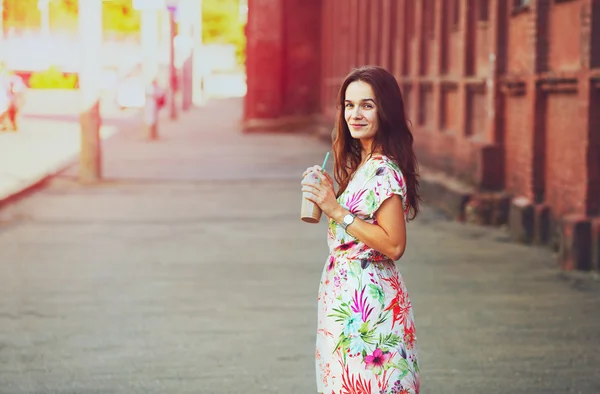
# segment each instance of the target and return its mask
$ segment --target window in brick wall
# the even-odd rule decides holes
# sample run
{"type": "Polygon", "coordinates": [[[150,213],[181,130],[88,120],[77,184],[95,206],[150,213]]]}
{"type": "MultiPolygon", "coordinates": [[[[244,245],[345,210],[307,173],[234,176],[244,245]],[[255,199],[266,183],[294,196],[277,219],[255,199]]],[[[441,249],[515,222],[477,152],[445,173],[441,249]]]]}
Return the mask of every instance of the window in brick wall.
{"type": "Polygon", "coordinates": [[[466,128],[465,132],[467,136],[480,136],[484,133],[487,114],[486,105],[486,96],[484,90],[481,88],[470,87],[467,92],[467,103],[466,124],[466,128]]]}
{"type": "Polygon", "coordinates": [[[460,103],[461,101],[458,96],[458,86],[454,83],[446,83],[441,86],[440,107],[440,122],[439,127],[442,131],[451,134],[457,133],[458,119],[457,115],[461,109],[460,103]]]}
{"type": "Polygon", "coordinates": [[[431,85],[427,84],[422,84],[419,89],[419,98],[418,119],[418,123],[421,127],[430,123],[432,119],[433,109],[433,93],[431,85]]]}
{"type": "Polygon", "coordinates": [[[409,83],[405,83],[402,87],[402,93],[404,104],[405,112],[405,116],[408,120],[412,122],[411,116],[412,117],[413,116],[412,109],[412,103],[413,99],[412,94],[412,85],[409,83]]]}

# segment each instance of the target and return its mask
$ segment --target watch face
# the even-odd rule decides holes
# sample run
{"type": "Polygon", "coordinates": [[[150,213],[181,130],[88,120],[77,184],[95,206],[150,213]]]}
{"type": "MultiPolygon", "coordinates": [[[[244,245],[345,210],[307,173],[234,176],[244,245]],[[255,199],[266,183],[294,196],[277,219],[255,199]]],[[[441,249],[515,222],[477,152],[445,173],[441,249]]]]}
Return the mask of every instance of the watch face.
{"type": "Polygon", "coordinates": [[[354,218],[352,215],[346,215],[343,220],[345,224],[349,224],[353,222],[354,218]]]}

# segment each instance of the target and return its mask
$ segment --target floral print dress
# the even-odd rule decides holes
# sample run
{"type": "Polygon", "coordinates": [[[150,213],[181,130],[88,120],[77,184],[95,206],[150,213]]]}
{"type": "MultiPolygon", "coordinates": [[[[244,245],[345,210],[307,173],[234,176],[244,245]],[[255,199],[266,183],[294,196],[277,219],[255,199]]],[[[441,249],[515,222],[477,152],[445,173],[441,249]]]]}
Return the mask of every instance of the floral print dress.
{"type": "MultiPolygon", "coordinates": [[[[318,294],[318,321],[316,349],[317,392],[325,394],[418,394],[420,385],[415,330],[412,308],[405,285],[394,261],[351,236],[336,221],[330,220],[328,230],[328,242],[330,253],[324,268],[318,294]]],[[[397,164],[385,156],[370,158],[357,170],[343,194],[337,199],[340,204],[361,219],[376,224],[375,212],[385,200],[396,193],[403,199],[404,221],[408,212],[404,179],[397,164]]]]}

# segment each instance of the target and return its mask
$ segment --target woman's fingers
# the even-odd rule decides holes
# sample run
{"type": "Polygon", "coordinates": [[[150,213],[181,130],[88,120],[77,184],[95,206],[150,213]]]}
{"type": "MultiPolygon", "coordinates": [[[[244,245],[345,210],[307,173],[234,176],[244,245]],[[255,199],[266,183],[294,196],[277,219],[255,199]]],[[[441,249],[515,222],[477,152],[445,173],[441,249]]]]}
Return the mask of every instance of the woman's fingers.
{"type": "Polygon", "coordinates": [[[314,166],[310,167],[309,167],[306,169],[302,175],[303,178],[311,172],[321,172],[321,166],[317,165],[314,166]]]}
{"type": "Polygon", "coordinates": [[[305,192],[311,192],[315,193],[319,190],[316,184],[302,183],[302,191],[305,192]]]}
{"type": "Polygon", "coordinates": [[[333,180],[330,175],[327,172],[323,172],[323,174],[332,186],[333,186],[333,180]]]}
{"type": "Polygon", "coordinates": [[[319,172],[316,173],[318,178],[319,178],[321,182],[327,181],[328,183],[329,181],[325,174],[319,171],[319,172]]]}
{"type": "Polygon", "coordinates": [[[312,180],[304,178],[301,183],[303,185],[317,185],[317,183],[316,183],[312,180]]]}

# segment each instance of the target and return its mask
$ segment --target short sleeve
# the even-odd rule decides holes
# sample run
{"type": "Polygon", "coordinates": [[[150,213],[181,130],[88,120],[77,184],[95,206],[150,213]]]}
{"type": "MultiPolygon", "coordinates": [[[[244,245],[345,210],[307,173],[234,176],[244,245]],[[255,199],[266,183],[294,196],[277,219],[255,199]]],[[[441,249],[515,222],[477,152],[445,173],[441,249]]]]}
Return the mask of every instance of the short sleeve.
{"type": "Polygon", "coordinates": [[[384,201],[396,194],[400,196],[403,204],[403,211],[406,212],[406,187],[403,175],[399,170],[387,163],[381,163],[376,169],[373,176],[368,182],[366,186],[367,191],[365,200],[367,213],[370,217],[374,217],[374,215],[384,201]]]}

